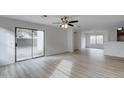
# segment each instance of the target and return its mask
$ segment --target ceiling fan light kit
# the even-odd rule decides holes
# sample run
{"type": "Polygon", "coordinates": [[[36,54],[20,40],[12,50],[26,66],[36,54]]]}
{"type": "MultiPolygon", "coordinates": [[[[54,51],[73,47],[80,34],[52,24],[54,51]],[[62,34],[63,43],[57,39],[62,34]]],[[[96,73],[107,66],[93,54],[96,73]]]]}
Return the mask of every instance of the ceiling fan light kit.
{"type": "Polygon", "coordinates": [[[80,21],[76,20],[70,21],[66,18],[68,17],[63,17],[62,19],[61,17],[61,22],[56,22],[52,24],[60,24],[60,27],[63,28],[68,28],[69,26],[73,27],[75,26],[71,23],[76,23],[80,21]]]}
{"type": "Polygon", "coordinates": [[[63,24],[59,26],[62,28],[68,28],[68,24],[63,24]]]}

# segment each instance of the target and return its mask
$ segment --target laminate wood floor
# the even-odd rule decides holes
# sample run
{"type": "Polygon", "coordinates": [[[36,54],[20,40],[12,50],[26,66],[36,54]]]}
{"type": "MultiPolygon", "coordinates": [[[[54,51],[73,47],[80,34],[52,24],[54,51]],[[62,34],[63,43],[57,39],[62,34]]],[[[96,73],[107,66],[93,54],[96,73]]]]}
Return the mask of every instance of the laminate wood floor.
{"type": "Polygon", "coordinates": [[[81,51],[77,51],[73,53],[66,53],[58,55],[51,56],[34,59],[16,63],[4,66],[0,66],[0,77],[3,78],[115,78],[124,77],[124,60],[120,58],[108,57],[104,56],[103,54],[103,50],[97,49],[85,49],[81,51]]]}

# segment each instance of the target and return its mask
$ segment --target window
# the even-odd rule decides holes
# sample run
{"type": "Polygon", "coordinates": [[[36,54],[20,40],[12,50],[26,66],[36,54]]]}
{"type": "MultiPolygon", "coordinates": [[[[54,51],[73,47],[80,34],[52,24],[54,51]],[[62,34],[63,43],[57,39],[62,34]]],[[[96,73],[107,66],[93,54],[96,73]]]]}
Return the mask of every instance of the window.
{"type": "Polygon", "coordinates": [[[96,38],[97,38],[96,41],[97,39],[97,44],[103,44],[103,35],[97,35],[96,38]]]}
{"type": "Polygon", "coordinates": [[[96,36],[95,35],[91,35],[90,38],[90,44],[96,44],[96,36]]]}
{"type": "Polygon", "coordinates": [[[103,44],[103,35],[90,35],[90,44],[103,44]]]}

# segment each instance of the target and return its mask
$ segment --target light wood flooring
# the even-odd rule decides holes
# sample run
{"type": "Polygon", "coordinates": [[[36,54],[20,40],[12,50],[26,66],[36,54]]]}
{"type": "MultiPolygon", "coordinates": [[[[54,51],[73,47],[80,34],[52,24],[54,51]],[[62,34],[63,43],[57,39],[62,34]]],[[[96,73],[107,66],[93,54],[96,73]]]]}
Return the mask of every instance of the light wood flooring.
{"type": "Polygon", "coordinates": [[[77,51],[73,53],[66,53],[58,55],[43,57],[35,59],[25,61],[16,63],[9,65],[4,66],[0,66],[0,77],[3,78],[113,78],[124,77],[124,59],[112,57],[108,57],[103,55],[103,50],[95,49],[85,49],[81,51],[82,52],[77,51]]]}

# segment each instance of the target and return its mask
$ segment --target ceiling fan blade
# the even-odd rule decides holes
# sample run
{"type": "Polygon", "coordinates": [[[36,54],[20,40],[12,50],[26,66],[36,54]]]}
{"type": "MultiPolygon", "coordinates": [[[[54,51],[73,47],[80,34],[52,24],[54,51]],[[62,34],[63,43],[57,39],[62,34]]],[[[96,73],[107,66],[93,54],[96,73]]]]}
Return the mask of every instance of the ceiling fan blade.
{"type": "Polygon", "coordinates": [[[70,24],[67,25],[74,27],[74,25],[70,24]]]}
{"type": "Polygon", "coordinates": [[[51,24],[63,24],[60,22],[54,22],[51,24]]]}
{"type": "Polygon", "coordinates": [[[77,20],[73,20],[75,21],[69,21],[69,23],[75,23],[80,21],[77,20]]]}

